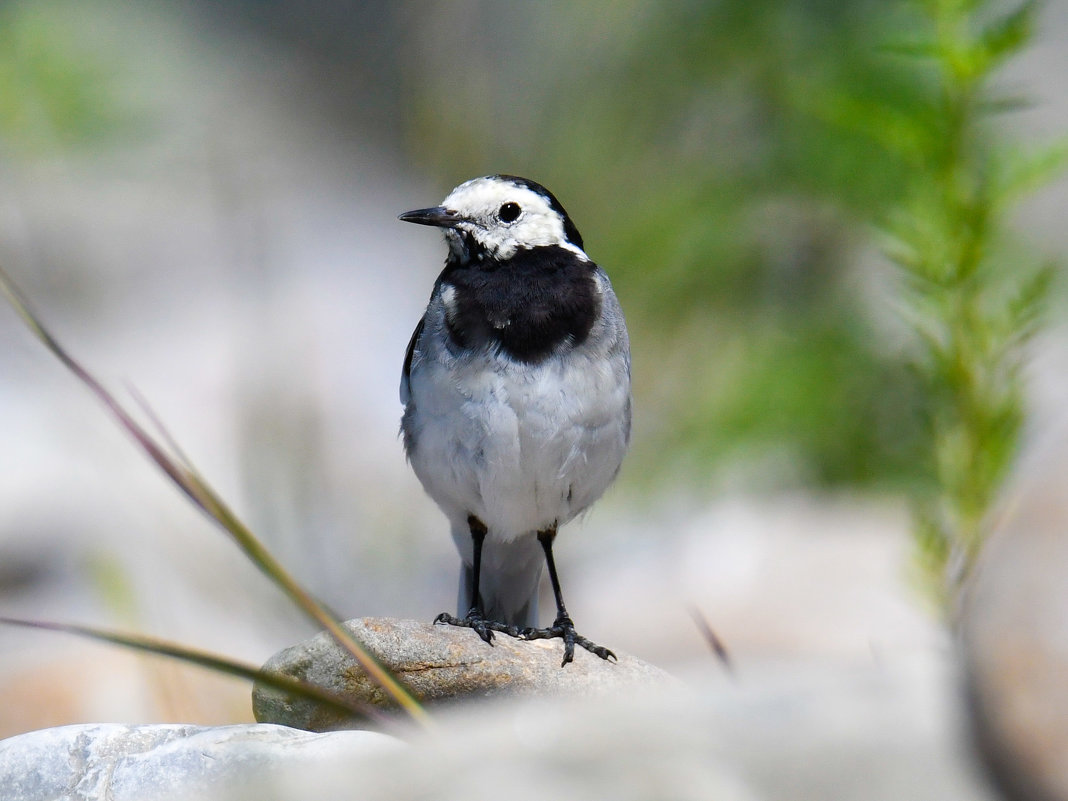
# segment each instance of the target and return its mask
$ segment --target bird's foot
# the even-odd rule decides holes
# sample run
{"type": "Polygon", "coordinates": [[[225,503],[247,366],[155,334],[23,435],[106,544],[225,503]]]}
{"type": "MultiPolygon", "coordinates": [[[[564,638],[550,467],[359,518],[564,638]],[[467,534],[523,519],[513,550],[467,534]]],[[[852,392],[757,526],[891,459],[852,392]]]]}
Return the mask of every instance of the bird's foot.
{"type": "Polygon", "coordinates": [[[576,632],[573,622],[568,616],[561,616],[556,619],[551,627],[539,629],[535,628],[525,629],[521,634],[522,638],[526,640],[561,638],[564,643],[564,655],[561,667],[573,661],[575,645],[578,645],[605,660],[617,660],[616,655],[610,650],[594,643],[576,632]]]}
{"type": "Polygon", "coordinates": [[[433,624],[442,624],[470,628],[476,632],[487,644],[493,645],[493,632],[500,632],[519,639],[520,635],[519,627],[485,619],[478,609],[472,608],[463,619],[443,612],[434,619],[433,624]]]}

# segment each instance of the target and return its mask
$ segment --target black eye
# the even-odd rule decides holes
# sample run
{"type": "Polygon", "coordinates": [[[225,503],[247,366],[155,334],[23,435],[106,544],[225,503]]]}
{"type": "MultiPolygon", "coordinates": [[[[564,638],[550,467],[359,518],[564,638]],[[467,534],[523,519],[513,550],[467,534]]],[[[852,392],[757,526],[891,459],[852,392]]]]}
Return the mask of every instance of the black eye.
{"type": "Polygon", "coordinates": [[[507,223],[514,222],[520,216],[521,208],[517,203],[509,202],[502,205],[498,211],[498,217],[502,222],[507,223]]]}

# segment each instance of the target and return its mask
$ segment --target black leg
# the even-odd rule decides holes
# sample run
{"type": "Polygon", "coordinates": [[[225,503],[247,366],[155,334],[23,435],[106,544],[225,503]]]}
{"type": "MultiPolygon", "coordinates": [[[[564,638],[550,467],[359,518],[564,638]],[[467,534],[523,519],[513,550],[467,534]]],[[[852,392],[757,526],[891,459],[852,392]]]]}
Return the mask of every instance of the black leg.
{"type": "Polygon", "coordinates": [[[519,632],[517,627],[485,619],[484,608],[480,593],[480,577],[483,545],[488,530],[483,522],[471,514],[467,520],[473,543],[473,561],[471,594],[472,605],[463,618],[457,618],[447,613],[442,613],[435,618],[434,623],[440,623],[471,628],[487,643],[492,645],[494,630],[518,637],[519,632]]]}
{"type": "Polygon", "coordinates": [[[578,645],[606,660],[616,658],[614,653],[608,649],[595,644],[575,631],[574,625],[568,614],[564,604],[559,580],[551,548],[556,535],[556,526],[538,533],[538,539],[544,552],[557,609],[557,616],[552,627],[545,629],[528,629],[523,632],[523,637],[529,640],[534,639],[561,638],[564,642],[564,656],[561,667],[573,661],[574,647],[578,645]]]}
{"type": "Polygon", "coordinates": [[[556,529],[554,528],[538,533],[538,539],[544,552],[556,605],[558,618],[569,619],[562,597],[562,593],[552,551],[552,547],[556,534],[556,529]]]}
{"type": "Polygon", "coordinates": [[[472,600],[472,606],[468,613],[477,612],[480,617],[484,612],[484,608],[480,594],[480,580],[482,553],[485,538],[488,532],[486,526],[476,516],[472,515],[467,518],[473,542],[473,562],[472,583],[470,596],[472,600]]]}

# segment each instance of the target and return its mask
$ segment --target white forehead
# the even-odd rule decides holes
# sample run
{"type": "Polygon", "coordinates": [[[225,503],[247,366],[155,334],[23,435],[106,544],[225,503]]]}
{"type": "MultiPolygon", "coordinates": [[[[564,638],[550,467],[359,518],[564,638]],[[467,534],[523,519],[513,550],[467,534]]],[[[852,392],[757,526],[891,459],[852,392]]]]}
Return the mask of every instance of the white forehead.
{"type": "Polygon", "coordinates": [[[495,216],[497,211],[505,202],[516,202],[523,211],[535,215],[545,215],[558,216],[544,197],[528,188],[515,184],[510,181],[487,177],[483,177],[470,180],[456,187],[443,202],[444,207],[463,213],[480,216],[495,216]]]}

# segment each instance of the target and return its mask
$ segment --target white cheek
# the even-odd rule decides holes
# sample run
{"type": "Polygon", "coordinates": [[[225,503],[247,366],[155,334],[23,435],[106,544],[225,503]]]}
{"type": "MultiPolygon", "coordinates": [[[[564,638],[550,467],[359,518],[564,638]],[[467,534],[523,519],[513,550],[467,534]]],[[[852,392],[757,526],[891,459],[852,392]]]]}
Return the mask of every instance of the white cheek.
{"type": "MultiPolygon", "coordinates": [[[[556,215],[539,215],[518,223],[509,231],[513,242],[518,241],[530,246],[537,246],[556,245],[570,251],[579,256],[585,261],[589,260],[587,256],[581,249],[566,240],[562,222],[556,215]]],[[[512,251],[516,250],[513,245],[512,251]]]]}
{"type": "Polygon", "coordinates": [[[562,225],[558,219],[554,217],[539,216],[517,224],[512,230],[512,234],[515,239],[534,245],[548,245],[562,242],[564,238],[562,225]]]}
{"type": "Polygon", "coordinates": [[[498,259],[508,259],[512,257],[518,248],[514,232],[510,229],[491,229],[487,228],[476,234],[488,251],[498,259]]]}

